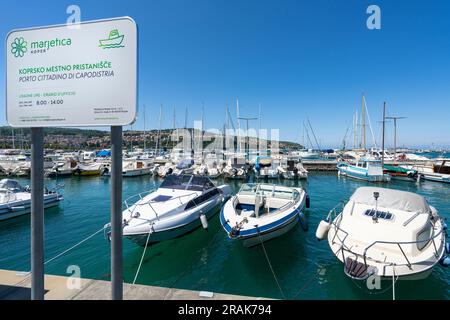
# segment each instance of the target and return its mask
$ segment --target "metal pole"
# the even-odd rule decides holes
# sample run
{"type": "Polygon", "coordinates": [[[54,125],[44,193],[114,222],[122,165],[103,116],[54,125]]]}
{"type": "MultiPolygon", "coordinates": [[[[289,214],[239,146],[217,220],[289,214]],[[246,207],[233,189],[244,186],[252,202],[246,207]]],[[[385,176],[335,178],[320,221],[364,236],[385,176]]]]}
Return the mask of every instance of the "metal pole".
{"type": "Polygon", "coordinates": [[[397,118],[394,118],[394,161],[396,157],[396,148],[397,150],[396,143],[396,134],[397,126],[396,128],[397,118]]]}
{"type": "Polygon", "coordinates": [[[385,136],[385,122],[386,116],[385,117],[386,106],[386,102],[384,102],[383,108],[383,112],[382,129],[382,158],[381,163],[383,169],[384,166],[384,154],[385,136]]]}
{"type": "Polygon", "coordinates": [[[31,128],[31,213],[31,272],[32,276],[31,291],[31,300],[44,300],[44,190],[43,183],[44,179],[43,168],[43,128],[31,128]]]}
{"type": "Polygon", "coordinates": [[[112,126],[111,129],[111,207],[111,276],[112,298],[114,300],[123,300],[123,278],[122,274],[123,270],[122,251],[122,126],[112,126]]]}

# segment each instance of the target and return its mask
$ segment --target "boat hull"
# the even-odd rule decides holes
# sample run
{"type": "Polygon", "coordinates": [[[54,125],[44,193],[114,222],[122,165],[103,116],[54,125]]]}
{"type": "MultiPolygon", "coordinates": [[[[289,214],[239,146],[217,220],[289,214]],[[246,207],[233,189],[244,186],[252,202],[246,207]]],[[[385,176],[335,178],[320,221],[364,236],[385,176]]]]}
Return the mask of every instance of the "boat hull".
{"type": "MultiPolygon", "coordinates": [[[[0,205],[0,221],[9,219],[17,217],[23,215],[30,214],[31,210],[31,199],[29,200],[24,200],[15,202],[8,205],[4,204],[0,205]],[[13,209],[15,208],[21,208],[19,209],[13,209]]],[[[62,195],[56,195],[44,196],[44,209],[50,208],[58,205],[62,199],[62,195]]]]}
{"type": "MultiPolygon", "coordinates": [[[[148,233],[131,235],[123,235],[128,238],[128,239],[141,246],[149,245],[168,240],[177,238],[185,235],[193,231],[201,226],[201,222],[199,218],[195,217],[188,223],[183,225],[168,229],[160,231],[154,231],[148,238],[148,233]]],[[[223,202],[219,201],[218,203],[213,206],[204,213],[207,219],[210,220],[219,210],[223,202]]]]}
{"type": "Polygon", "coordinates": [[[391,178],[390,176],[386,174],[380,175],[369,175],[364,172],[359,172],[347,169],[346,167],[338,167],[338,173],[340,176],[344,176],[359,180],[361,180],[371,182],[389,182],[391,178]]]}
{"type": "Polygon", "coordinates": [[[284,224],[274,229],[267,232],[263,232],[258,235],[258,233],[251,236],[246,236],[241,238],[242,244],[246,247],[252,247],[261,244],[261,242],[265,242],[272,239],[276,238],[285,234],[289,231],[296,226],[299,221],[299,217],[300,216],[296,215],[284,224]]]}

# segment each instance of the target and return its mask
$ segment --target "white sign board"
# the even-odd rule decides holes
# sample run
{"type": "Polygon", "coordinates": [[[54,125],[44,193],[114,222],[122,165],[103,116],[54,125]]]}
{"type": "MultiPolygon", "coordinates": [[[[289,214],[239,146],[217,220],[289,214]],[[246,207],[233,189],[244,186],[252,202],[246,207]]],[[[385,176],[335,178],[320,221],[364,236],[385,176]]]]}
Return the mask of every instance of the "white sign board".
{"type": "Polygon", "coordinates": [[[119,18],[81,23],[78,27],[65,25],[19,30],[15,30],[9,33],[6,39],[7,84],[6,101],[7,121],[11,126],[20,127],[83,126],[101,126],[126,125],[133,122],[136,114],[137,96],[137,26],[130,17],[119,18]]]}

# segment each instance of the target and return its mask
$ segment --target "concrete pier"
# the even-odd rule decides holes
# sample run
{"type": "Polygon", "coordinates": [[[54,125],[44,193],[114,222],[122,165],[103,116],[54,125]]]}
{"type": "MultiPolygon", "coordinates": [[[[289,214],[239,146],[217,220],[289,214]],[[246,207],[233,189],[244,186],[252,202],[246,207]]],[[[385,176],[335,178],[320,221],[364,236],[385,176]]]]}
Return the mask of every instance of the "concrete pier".
{"type": "MultiPolygon", "coordinates": [[[[70,277],[51,275],[45,275],[45,300],[111,300],[111,284],[109,281],[86,279],[75,279],[70,277]]],[[[218,293],[161,287],[142,285],[136,285],[124,283],[123,294],[125,300],[256,300],[266,300],[266,298],[262,298],[218,293]]],[[[0,300],[29,300],[31,297],[31,275],[27,272],[20,272],[0,269],[0,300]]]]}

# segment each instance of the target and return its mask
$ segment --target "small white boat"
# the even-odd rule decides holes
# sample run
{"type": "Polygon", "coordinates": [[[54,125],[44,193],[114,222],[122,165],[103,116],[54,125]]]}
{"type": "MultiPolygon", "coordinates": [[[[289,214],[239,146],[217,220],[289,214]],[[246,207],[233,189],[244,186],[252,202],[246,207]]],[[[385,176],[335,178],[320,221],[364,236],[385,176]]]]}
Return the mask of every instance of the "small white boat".
{"type": "Polygon", "coordinates": [[[187,158],[180,160],[175,167],[173,174],[177,175],[188,174],[192,174],[194,170],[194,160],[191,158],[187,158]]]}
{"type": "Polygon", "coordinates": [[[384,174],[381,162],[373,160],[358,160],[355,165],[351,164],[342,162],[337,165],[338,173],[339,176],[347,176],[356,179],[372,182],[387,182],[391,180],[391,176],[387,174],[384,174]]]}
{"type": "Polygon", "coordinates": [[[316,152],[311,149],[303,149],[296,152],[294,153],[297,155],[302,159],[305,160],[310,160],[319,159],[320,157],[320,153],[318,152],[316,152]]]}
{"type": "Polygon", "coordinates": [[[335,256],[344,264],[344,272],[351,278],[363,280],[373,275],[383,277],[401,277],[416,278],[425,277],[438,262],[449,264],[445,257],[446,245],[445,224],[435,208],[429,205],[424,197],[413,193],[391,189],[368,187],[360,187],[355,192],[340,213],[335,209],[331,210],[326,221],[321,221],[315,234],[319,240],[327,238],[330,247],[335,256]]]}
{"type": "Polygon", "coordinates": [[[74,170],[76,170],[78,164],[75,160],[71,160],[69,159],[65,161],[59,161],[50,169],[45,172],[45,176],[50,177],[54,177],[69,176],[73,174],[74,170]]]}
{"type": "Polygon", "coordinates": [[[255,162],[254,167],[254,171],[257,179],[278,179],[280,175],[279,168],[279,163],[274,161],[275,160],[271,157],[261,156],[257,156],[255,162]]]}
{"type": "Polygon", "coordinates": [[[175,166],[172,162],[168,161],[163,165],[162,164],[157,166],[156,169],[156,175],[162,178],[166,177],[166,176],[171,174],[174,172],[175,166]]]}
{"type": "MultiPolygon", "coordinates": [[[[22,187],[18,181],[9,179],[2,179],[0,182],[0,220],[4,220],[16,217],[22,215],[31,213],[31,193],[27,187],[22,187]]],[[[47,208],[57,206],[62,199],[63,201],[63,196],[56,191],[44,190],[44,208],[47,208]]]]}
{"type": "Polygon", "coordinates": [[[401,167],[410,170],[416,170],[419,177],[418,179],[422,179],[430,181],[445,183],[450,183],[450,172],[449,159],[443,159],[433,162],[429,162],[424,164],[418,165],[405,165],[401,167]]]}
{"type": "Polygon", "coordinates": [[[295,162],[295,160],[290,160],[288,159],[285,164],[282,164],[278,169],[281,175],[284,179],[292,180],[299,179],[307,179],[308,175],[308,171],[306,170],[301,162],[295,162]]]}
{"type": "Polygon", "coordinates": [[[223,171],[224,176],[228,179],[245,180],[247,176],[248,164],[247,166],[246,161],[244,157],[232,157],[228,159],[227,164],[224,168],[223,171]]]}
{"type": "Polygon", "coordinates": [[[227,185],[216,187],[210,179],[202,176],[188,175],[168,175],[156,191],[150,192],[145,195],[141,194],[134,197],[139,199],[132,205],[128,205],[130,198],[124,202],[128,209],[123,211],[123,236],[142,246],[179,237],[201,226],[208,228],[208,219],[218,212],[223,203],[231,196],[231,188],[227,185]]]}
{"type": "MultiPolygon", "coordinates": [[[[153,163],[149,161],[139,160],[124,160],[122,166],[122,176],[125,177],[134,177],[146,175],[153,174],[154,169],[154,165],[153,163]]],[[[109,176],[111,175],[110,168],[105,168],[103,175],[109,176]]]]}
{"type": "Polygon", "coordinates": [[[104,171],[106,167],[103,163],[79,163],[77,167],[74,171],[73,173],[74,175],[85,176],[94,176],[101,175],[104,171]]]}
{"type": "Polygon", "coordinates": [[[307,230],[307,222],[303,212],[304,208],[309,206],[309,198],[306,192],[300,188],[290,188],[266,184],[244,184],[237,195],[228,200],[222,209],[220,216],[221,223],[229,238],[241,240],[246,247],[250,247],[279,236],[287,232],[295,226],[299,220],[303,228],[307,230]]]}

